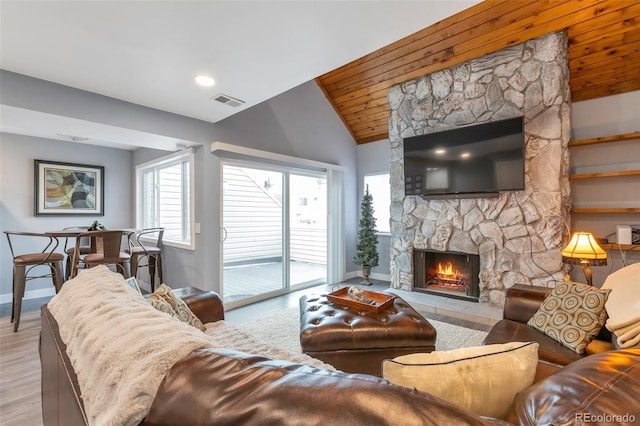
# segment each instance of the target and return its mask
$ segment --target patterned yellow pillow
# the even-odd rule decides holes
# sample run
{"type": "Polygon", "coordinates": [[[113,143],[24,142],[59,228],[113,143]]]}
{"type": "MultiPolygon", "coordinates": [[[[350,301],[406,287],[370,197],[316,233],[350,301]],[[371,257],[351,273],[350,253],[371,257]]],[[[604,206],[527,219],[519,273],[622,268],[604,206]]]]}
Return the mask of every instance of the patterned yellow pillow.
{"type": "Polygon", "coordinates": [[[611,290],[603,290],[580,283],[570,282],[560,282],[551,292],[542,303],[538,310],[526,324],[537,329],[553,339],[578,353],[583,353],[588,345],[599,332],[608,316],[604,305],[611,290]]]}
{"type": "Polygon", "coordinates": [[[171,288],[164,284],[160,284],[162,285],[149,296],[148,300],[150,304],[160,311],[166,313],[203,331],[205,331],[205,327],[197,316],[192,312],[184,301],[174,296],[171,290],[171,288]]]}

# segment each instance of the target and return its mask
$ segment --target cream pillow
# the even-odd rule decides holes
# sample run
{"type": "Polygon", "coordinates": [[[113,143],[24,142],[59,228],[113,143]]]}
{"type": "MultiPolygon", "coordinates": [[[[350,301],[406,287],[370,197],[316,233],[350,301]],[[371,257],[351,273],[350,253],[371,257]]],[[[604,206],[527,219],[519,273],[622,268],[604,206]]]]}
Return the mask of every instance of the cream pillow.
{"type": "Polygon", "coordinates": [[[533,383],[538,360],[538,342],[513,342],[508,343],[466,348],[454,350],[406,355],[383,361],[382,368],[383,377],[392,383],[432,394],[479,415],[504,419],[517,393],[529,387],[533,383]]]}
{"type": "Polygon", "coordinates": [[[170,287],[169,287],[163,283],[160,287],[153,292],[148,298],[149,303],[158,310],[189,324],[198,329],[204,332],[205,328],[199,318],[192,312],[184,301],[174,296],[170,287]]]}

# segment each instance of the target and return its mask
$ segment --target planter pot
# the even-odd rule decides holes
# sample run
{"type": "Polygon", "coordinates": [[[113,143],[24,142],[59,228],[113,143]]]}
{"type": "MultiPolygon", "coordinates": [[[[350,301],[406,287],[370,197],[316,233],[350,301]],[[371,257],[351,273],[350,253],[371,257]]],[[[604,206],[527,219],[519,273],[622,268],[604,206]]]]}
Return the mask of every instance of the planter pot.
{"type": "Polygon", "coordinates": [[[362,266],[362,270],[363,280],[360,284],[365,285],[372,285],[372,283],[369,279],[369,278],[371,271],[371,267],[369,266],[362,266]]]}

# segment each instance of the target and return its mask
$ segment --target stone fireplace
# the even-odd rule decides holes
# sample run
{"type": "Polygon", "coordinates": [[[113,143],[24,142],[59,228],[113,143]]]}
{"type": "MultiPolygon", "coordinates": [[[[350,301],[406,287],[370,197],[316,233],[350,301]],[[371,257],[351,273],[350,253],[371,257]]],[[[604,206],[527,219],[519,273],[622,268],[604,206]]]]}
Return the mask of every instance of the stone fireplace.
{"type": "Polygon", "coordinates": [[[416,271],[414,251],[460,252],[479,256],[478,285],[478,302],[502,306],[505,289],[517,283],[540,286],[551,286],[565,277],[561,255],[562,244],[568,236],[568,222],[569,218],[568,143],[570,136],[570,101],[567,59],[567,38],[564,32],[550,34],[392,87],[387,95],[390,108],[389,133],[391,152],[391,287],[413,291],[416,271]],[[489,121],[511,118],[524,115],[525,129],[525,191],[501,192],[498,198],[426,200],[416,195],[406,195],[403,165],[403,138],[489,121]]]}

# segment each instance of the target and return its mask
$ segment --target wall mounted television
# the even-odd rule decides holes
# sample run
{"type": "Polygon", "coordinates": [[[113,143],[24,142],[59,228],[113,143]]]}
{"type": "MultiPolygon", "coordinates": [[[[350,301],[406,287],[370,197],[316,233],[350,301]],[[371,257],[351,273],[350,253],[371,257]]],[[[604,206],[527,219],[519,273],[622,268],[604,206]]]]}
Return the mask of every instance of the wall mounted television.
{"type": "Polygon", "coordinates": [[[419,195],[429,199],[497,197],[500,191],[524,190],[524,163],[525,153],[524,130],[524,117],[517,117],[504,120],[490,122],[405,138],[404,143],[404,161],[405,195],[419,195]]]}

